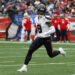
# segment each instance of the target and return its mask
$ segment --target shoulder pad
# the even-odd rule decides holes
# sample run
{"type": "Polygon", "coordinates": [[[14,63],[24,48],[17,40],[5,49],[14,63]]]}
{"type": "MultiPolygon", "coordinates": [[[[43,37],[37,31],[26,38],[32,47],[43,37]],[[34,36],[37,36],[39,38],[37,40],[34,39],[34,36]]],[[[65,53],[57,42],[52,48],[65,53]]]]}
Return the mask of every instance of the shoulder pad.
{"type": "Polygon", "coordinates": [[[45,18],[49,20],[51,20],[51,16],[47,15],[45,15],[45,18]]]}

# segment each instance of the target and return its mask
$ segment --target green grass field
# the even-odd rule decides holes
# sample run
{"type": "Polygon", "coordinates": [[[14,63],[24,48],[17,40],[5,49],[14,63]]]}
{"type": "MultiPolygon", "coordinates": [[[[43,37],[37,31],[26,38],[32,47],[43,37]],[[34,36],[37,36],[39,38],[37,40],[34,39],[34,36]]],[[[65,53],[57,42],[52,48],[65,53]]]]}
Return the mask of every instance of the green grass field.
{"type": "Polygon", "coordinates": [[[25,59],[26,53],[27,55],[28,49],[30,44],[22,43],[15,43],[7,42],[3,43],[5,42],[0,42],[0,75],[75,75],[75,43],[71,43],[67,44],[68,43],[64,44],[53,44],[54,49],[53,47],[53,49],[57,50],[59,47],[63,47],[64,49],[67,53],[67,55],[65,57],[61,55],[57,56],[54,58],[49,58],[45,49],[44,46],[43,46],[36,51],[33,55],[32,59],[29,64],[28,66],[28,70],[27,72],[23,72],[21,73],[17,72],[17,68],[18,70],[23,64],[25,59]]]}

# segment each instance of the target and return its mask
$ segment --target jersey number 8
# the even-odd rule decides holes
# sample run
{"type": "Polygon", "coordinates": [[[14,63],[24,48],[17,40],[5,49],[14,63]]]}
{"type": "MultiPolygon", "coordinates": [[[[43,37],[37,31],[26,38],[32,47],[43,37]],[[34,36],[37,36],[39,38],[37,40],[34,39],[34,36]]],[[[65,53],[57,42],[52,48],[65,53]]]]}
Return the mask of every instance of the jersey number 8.
{"type": "Polygon", "coordinates": [[[38,23],[37,28],[40,34],[41,32],[42,34],[42,29],[40,23],[39,25],[38,23]]]}

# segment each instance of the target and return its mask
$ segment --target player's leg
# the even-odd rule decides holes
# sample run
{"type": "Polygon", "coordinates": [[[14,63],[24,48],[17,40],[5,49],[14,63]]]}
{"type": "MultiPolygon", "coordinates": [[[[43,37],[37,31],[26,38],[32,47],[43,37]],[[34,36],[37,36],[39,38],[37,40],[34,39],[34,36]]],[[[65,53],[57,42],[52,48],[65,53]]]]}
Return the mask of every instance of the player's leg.
{"type": "Polygon", "coordinates": [[[61,30],[61,35],[63,43],[64,41],[64,30],[61,30]]]}
{"type": "Polygon", "coordinates": [[[23,67],[22,68],[18,70],[18,72],[22,72],[27,71],[27,66],[32,57],[33,52],[35,51],[43,44],[42,39],[38,38],[36,38],[32,43],[30,46],[30,47],[25,60],[24,63],[23,67]]]}
{"type": "Polygon", "coordinates": [[[30,36],[31,30],[27,30],[27,41],[30,40],[30,36]]]}
{"type": "Polygon", "coordinates": [[[45,39],[44,45],[47,51],[47,53],[50,57],[54,57],[58,55],[59,53],[60,55],[60,51],[53,51],[51,40],[52,39],[47,39],[46,41],[45,39]]]}
{"type": "Polygon", "coordinates": [[[56,34],[57,38],[56,41],[59,41],[60,39],[60,32],[58,28],[56,30],[56,34]]]}
{"type": "Polygon", "coordinates": [[[24,42],[25,38],[24,39],[25,35],[25,27],[23,25],[21,33],[21,37],[20,41],[23,42],[24,42]]]}
{"type": "Polygon", "coordinates": [[[51,39],[47,39],[46,41],[45,39],[44,46],[46,47],[47,53],[50,57],[54,57],[60,54],[66,55],[65,54],[65,53],[62,48],[60,50],[60,47],[58,51],[56,50],[54,51],[52,47],[52,44],[51,39]]]}
{"type": "Polygon", "coordinates": [[[68,41],[67,29],[66,31],[65,29],[65,33],[66,41],[68,41]]]}
{"type": "Polygon", "coordinates": [[[28,65],[28,64],[31,59],[33,52],[37,50],[43,43],[41,38],[36,38],[32,43],[30,47],[27,55],[25,60],[24,64],[28,65]]]}

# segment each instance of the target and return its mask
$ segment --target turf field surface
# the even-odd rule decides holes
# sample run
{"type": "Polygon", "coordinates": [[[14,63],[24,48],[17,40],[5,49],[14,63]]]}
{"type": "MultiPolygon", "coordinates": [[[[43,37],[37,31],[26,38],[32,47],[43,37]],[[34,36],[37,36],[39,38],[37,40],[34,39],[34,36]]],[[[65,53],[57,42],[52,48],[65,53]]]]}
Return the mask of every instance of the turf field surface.
{"type": "Polygon", "coordinates": [[[54,50],[58,50],[59,47],[63,47],[63,48],[66,52],[67,53],[65,57],[61,55],[57,56],[54,58],[50,58],[47,54],[46,50],[45,50],[44,46],[40,47],[36,52],[34,52],[32,59],[30,62],[28,66],[28,71],[26,72],[21,73],[17,72],[17,68],[18,69],[23,65],[26,55],[28,51],[28,49],[30,45],[30,43],[26,43],[14,42],[4,41],[0,41],[0,75],[75,75],[75,44],[74,42],[68,43],[53,43],[53,48],[54,50]]]}

